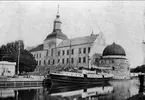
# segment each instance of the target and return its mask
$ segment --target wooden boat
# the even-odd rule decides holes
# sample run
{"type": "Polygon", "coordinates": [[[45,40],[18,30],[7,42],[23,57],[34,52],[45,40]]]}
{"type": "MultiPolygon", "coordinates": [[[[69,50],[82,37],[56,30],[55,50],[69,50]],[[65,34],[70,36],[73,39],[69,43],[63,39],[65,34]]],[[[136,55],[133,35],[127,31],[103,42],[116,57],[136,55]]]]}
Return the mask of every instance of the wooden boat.
{"type": "Polygon", "coordinates": [[[65,85],[72,84],[98,84],[107,82],[114,77],[112,76],[114,75],[107,73],[97,73],[94,69],[94,71],[84,69],[79,72],[69,72],[65,71],[59,72],[50,73],[49,76],[51,80],[52,84],[61,84],[65,85]]]}

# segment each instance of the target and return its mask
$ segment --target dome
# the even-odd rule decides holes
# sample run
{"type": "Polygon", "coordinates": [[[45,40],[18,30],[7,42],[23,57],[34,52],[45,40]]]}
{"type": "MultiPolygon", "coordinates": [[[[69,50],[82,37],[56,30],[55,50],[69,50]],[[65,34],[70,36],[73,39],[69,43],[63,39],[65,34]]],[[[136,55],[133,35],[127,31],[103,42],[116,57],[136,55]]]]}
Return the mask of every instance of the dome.
{"type": "Polygon", "coordinates": [[[117,44],[113,43],[114,44],[109,45],[105,48],[103,52],[103,56],[115,56],[113,55],[120,56],[126,56],[125,49],[124,51],[123,47],[117,44]]]}
{"type": "Polygon", "coordinates": [[[52,38],[56,38],[63,39],[63,40],[68,39],[66,35],[61,32],[61,30],[54,30],[52,33],[47,36],[45,40],[52,38]]]}

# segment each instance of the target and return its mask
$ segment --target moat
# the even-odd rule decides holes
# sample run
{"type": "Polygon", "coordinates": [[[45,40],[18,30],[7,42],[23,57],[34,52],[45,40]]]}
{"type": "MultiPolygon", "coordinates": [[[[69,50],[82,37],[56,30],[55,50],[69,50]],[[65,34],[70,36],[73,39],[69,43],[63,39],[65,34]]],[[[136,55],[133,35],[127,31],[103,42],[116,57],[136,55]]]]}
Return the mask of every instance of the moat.
{"type": "Polygon", "coordinates": [[[0,88],[0,99],[3,100],[125,100],[139,93],[140,84],[139,83],[138,79],[133,79],[131,80],[115,80],[110,82],[110,84],[96,85],[88,85],[84,86],[79,85],[67,86],[58,86],[60,87],[55,86],[53,87],[48,85],[48,86],[33,87],[23,88],[0,88]]]}

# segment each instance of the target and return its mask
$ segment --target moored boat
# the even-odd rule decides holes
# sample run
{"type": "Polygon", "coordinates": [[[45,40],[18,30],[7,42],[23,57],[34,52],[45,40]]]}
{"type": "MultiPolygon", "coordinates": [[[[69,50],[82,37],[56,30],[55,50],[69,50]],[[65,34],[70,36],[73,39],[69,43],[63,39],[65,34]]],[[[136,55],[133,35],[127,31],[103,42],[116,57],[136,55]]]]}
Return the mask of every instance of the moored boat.
{"type": "Polygon", "coordinates": [[[83,70],[76,72],[63,71],[61,72],[54,72],[49,74],[52,84],[56,84],[54,85],[60,84],[64,85],[73,84],[98,84],[108,82],[111,78],[112,80],[113,75],[108,73],[100,73],[96,72],[96,70],[93,71],[84,69],[83,70]]]}

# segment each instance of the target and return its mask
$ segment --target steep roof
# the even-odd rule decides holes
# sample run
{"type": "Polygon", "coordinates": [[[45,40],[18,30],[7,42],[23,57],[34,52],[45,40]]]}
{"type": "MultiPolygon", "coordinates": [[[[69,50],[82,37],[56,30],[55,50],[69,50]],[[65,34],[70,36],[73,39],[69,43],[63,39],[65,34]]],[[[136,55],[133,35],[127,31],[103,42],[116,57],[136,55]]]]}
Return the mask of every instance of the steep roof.
{"type": "Polygon", "coordinates": [[[36,47],[28,51],[31,51],[29,52],[39,51],[43,50],[43,44],[41,44],[36,47]]]}
{"type": "Polygon", "coordinates": [[[62,33],[62,31],[58,29],[59,30],[53,30],[53,32],[47,36],[45,40],[52,38],[56,38],[63,39],[63,40],[68,39],[66,35],[62,33]]]}
{"type": "Polygon", "coordinates": [[[77,37],[77,38],[67,39],[62,41],[58,46],[58,47],[70,46],[70,44],[72,45],[88,44],[88,43],[92,43],[97,38],[98,35],[90,35],[90,36],[85,36],[85,37],[77,37]],[[71,42],[71,43],[70,43],[71,42]]]}

